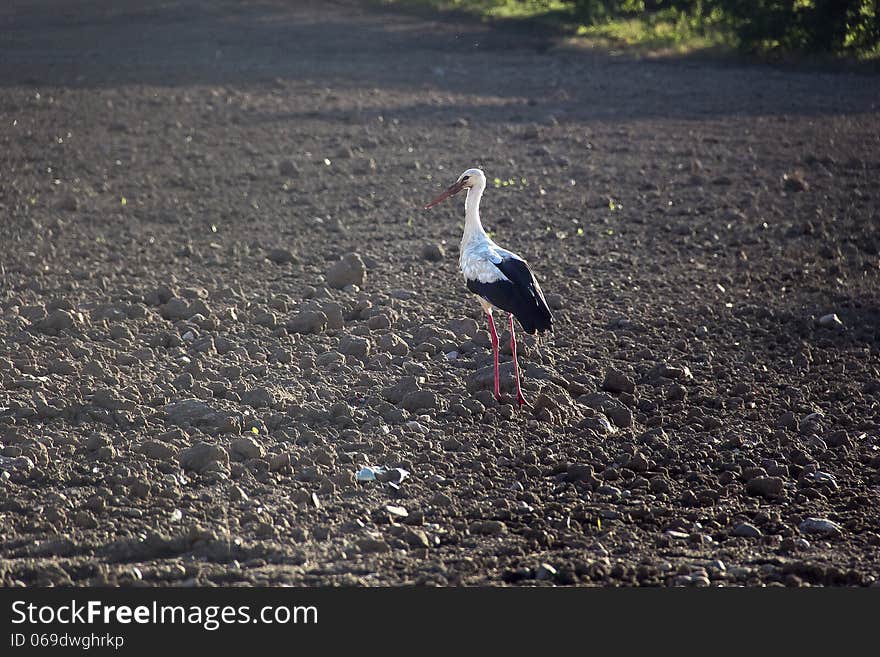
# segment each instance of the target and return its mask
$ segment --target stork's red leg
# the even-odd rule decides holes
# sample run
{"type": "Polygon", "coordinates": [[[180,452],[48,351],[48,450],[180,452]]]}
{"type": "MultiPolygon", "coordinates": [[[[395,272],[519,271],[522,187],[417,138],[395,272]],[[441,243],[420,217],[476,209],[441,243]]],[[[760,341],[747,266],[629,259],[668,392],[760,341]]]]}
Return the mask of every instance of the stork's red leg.
{"type": "Polygon", "coordinates": [[[517,351],[514,330],[514,318],[513,314],[509,314],[509,322],[511,342],[511,346],[515,376],[517,401],[520,407],[526,404],[526,401],[522,393],[520,385],[520,378],[518,366],[517,351]]]}
{"type": "Polygon", "coordinates": [[[502,398],[500,390],[499,373],[499,341],[494,321],[491,311],[490,309],[487,313],[493,347],[494,365],[494,395],[497,401],[501,402],[503,398],[502,398]]]}

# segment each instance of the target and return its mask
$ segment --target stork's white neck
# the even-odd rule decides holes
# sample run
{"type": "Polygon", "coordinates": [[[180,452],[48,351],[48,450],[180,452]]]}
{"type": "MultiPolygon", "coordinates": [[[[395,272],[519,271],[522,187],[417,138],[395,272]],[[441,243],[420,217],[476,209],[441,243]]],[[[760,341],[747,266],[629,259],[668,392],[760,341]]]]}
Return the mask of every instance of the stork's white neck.
{"type": "Polygon", "coordinates": [[[468,190],[465,202],[465,223],[462,241],[464,244],[474,238],[485,237],[485,232],[482,226],[479,213],[479,208],[480,202],[485,186],[485,182],[481,181],[468,190]]]}

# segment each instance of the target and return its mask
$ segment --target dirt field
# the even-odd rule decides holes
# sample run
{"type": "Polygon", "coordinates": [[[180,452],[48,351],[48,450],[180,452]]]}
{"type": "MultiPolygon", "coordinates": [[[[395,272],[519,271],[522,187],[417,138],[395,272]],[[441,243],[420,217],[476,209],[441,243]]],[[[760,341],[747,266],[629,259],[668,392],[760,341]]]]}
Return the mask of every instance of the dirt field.
{"type": "MultiPolygon", "coordinates": [[[[390,585],[872,585],[880,578],[880,216],[880,78],[860,74],[799,71],[688,60],[643,61],[564,46],[549,36],[343,2],[62,2],[11,0],[0,9],[0,582],[6,585],[390,585]],[[419,208],[470,166],[482,166],[491,182],[483,201],[483,221],[501,244],[529,258],[555,311],[556,331],[539,343],[526,337],[519,348],[529,409],[497,404],[491,394],[491,349],[484,318],[456,268],[463,213],[461,198],[423,213],[419,208]],[[355,480],[364,465],[388,468],[374,481],[355,480]]],[[[508,347],[502,364],[505,388],[512,386],[508,347]]]]}

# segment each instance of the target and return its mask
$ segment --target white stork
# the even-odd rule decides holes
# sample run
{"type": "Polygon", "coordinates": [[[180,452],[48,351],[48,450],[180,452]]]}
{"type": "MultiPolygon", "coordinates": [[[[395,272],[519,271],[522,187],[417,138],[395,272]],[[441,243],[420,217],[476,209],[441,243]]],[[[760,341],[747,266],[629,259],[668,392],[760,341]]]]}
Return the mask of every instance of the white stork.
{"type": "Polygon", "coordinates": [[[487,315],[493,345],[494,365],[494,395],[499,402],[503,401],[499,383],[499,342],[492,314],[493,307],[508,312],[517,396],[517,403],[522,407],[526,402],[521,390],[513,318],[517,318],[523,329],[530,334],[552,330],[552,316],[539,285],[524,259],[512,252],[499,247],[486,233],[480,221],[479,204],[486,185],[486,178],[482,170],[473,168],[467,170],[445,191],[425,206],[426,210],[464,189],[468,189],[465,204],[465,224],[460,249],[460,267],[469,290],[479,296],[481,304],[487,315]]]}

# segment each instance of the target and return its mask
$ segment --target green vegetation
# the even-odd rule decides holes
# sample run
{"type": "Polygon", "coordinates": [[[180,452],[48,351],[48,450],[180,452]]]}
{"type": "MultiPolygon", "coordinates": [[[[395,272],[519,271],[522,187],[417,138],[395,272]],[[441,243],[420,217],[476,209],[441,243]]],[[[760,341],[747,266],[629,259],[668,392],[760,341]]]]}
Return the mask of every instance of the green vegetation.
{"type": "Polygon", "coordinates": [[[880,58],[880,0],[385,0],[393,3],[428,6],[445,10],[455,9],[475,14],[488,19],[530,19],[559,28],[597,44],[611,47],[626,46],[645,50],[683,52],[721,47],[762,54],[789,53],[828,55],[868,59],[880,58]]]}

